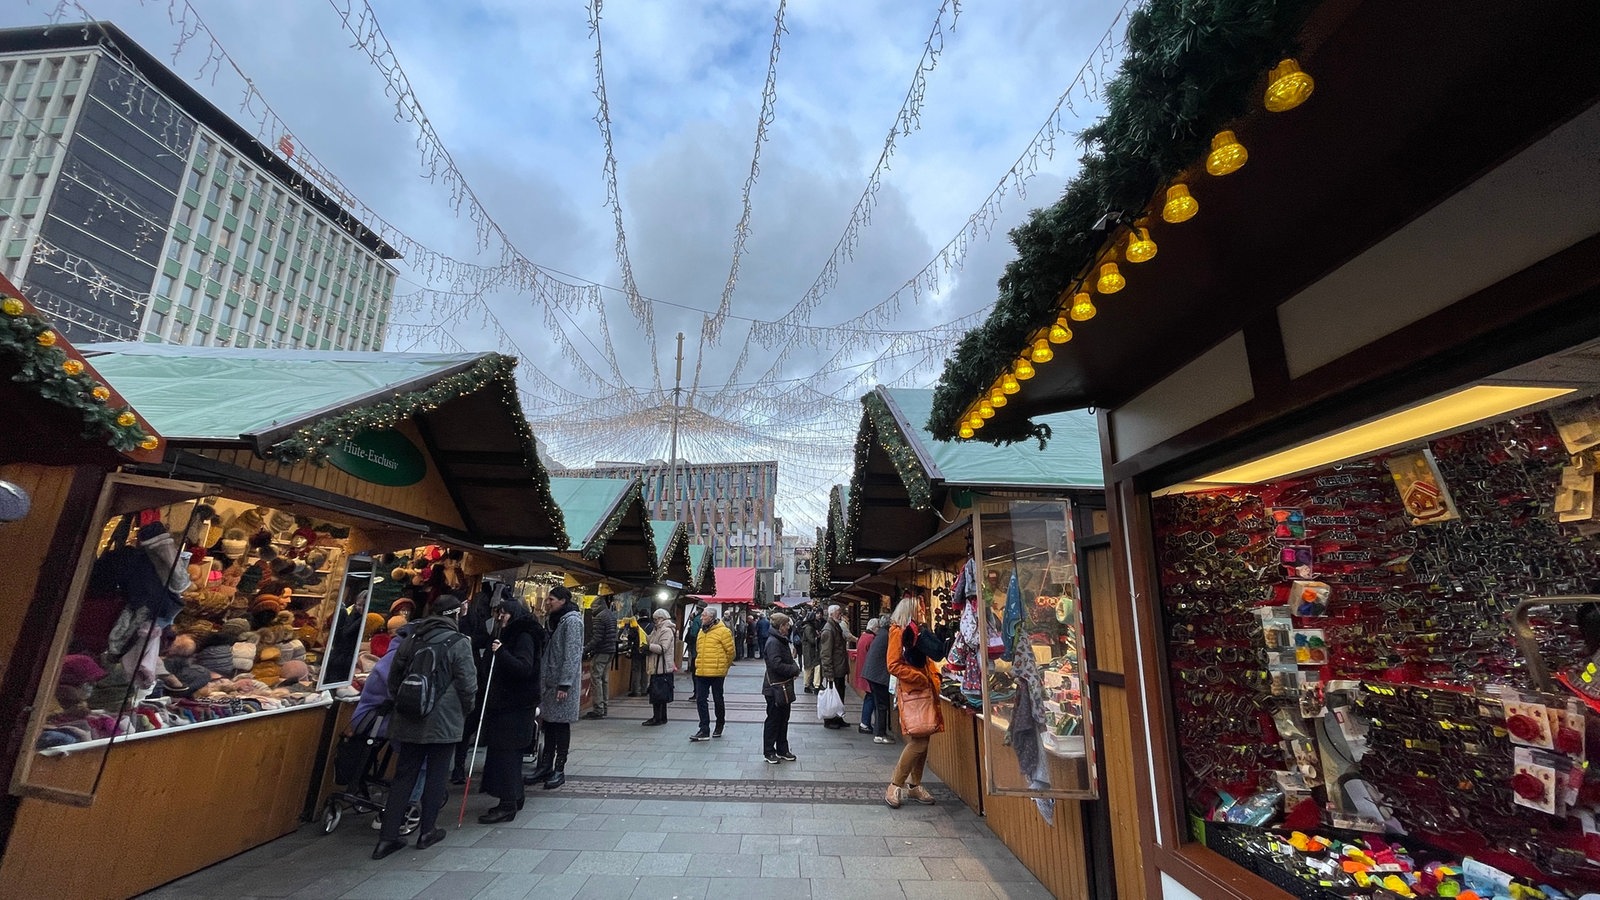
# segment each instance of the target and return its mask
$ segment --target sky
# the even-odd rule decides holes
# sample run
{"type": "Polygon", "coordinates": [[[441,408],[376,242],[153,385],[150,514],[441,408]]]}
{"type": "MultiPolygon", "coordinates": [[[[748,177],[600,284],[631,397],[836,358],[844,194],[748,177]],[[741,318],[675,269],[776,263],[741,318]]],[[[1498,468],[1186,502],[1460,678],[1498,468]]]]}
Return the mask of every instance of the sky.
{"type": "Polygon", "coordinates": [[[1076,134],[1099,114],[1097,85],[1115,69],[1126,6],[1112,0],[1012,0],[1002,3],[907,0],[792,0],[784,3],[771,109],[749,198],[748,230],[726,321],[716,342],[702,343],[702,324],[718,308],[728,281],[771,60],[777,0],[611,0],[600,7],[600,43],[616,185],[616,209],[609,202],[590,14],[597,0],[544,0],[227,2],[223,0],[34,0],[4,17],[17,26],[92,17],[112,21],[254,133],[268,104],[300,149],[313,155],[361,204],[431,251],[498,270],[517,258],[568,284],[603,286],[553,296],[514,281],[469,289],[415,253],[402,261],[389,350],[496,350],[518,354],[525,411],[552,458],[561,465],[668,457],[676,332],[686,334],[678,455],[695,462],[777,458],[781,467],[777,506],[787,533],[808,537],[825,516],[828,488],[849,481],[862,394],[878,383],[931,388],[954,341],[994,303],[996,279],[1015,252],[1005,234],[1034,208],[1054,203],[1077,166],[1076,134]],[[431,146],[443,146],[497,232],[483,243],[471,202],[461,203],[438,172],[431,146]],[[898,129],[886,168],[877,169],[937,23],[943,34],[915,101],[916,129],[898,129]],[[396,113],[396,62],[439,143],[422,140],[416,118],[396,113]],[[617,210],[628,264],[654,329],[654,345],[625,292],[617,210]],[[1048,120],[1053,155],[1031,154],[1022,179],[1007,177],[1048,120]],[[869,215],[857,221],[848,253],[835,253],[876,169],[869,215]],[[934,261],[939,278],[884,304],[934,261]],[[836,278],[802,304],[832,256],[836,278]],[[373,64],[374,21],[393,52],[373,64]],[[241,71],[263,100],[246,105],[241,71]]]}

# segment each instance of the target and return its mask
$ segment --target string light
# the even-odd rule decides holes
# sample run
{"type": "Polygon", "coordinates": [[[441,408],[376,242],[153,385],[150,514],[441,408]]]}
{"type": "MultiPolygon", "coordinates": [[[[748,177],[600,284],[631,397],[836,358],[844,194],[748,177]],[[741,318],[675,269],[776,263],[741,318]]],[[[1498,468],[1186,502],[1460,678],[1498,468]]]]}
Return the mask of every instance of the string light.
{"type": "Polygon", "coordinates": [[[991,390],[988,398],[991,406],[996,409],[1006,406],[1009,401],[1007,397],[1001,389],[997,386],[991,390]]]}
{"type": "Polygon", "coordinates": [[[1248,155],[1246,149],[1240,144],[1231,130],[1222,130],[1215,135],[1212,142],[1212,148],[1206,159],[1206,169],[1209,174],[1221,177],[1236,171],[1245,165],[1248,155]]]}
{"type": "Polygon", "coordinates": [[[995,414],[993,406],[985,399],[978,404],[977,411],[979,416],[984,419],[992,418],[995,414]]]}
{"type": "Polygon", "coordinates": [[[1119,292],[1124,288],[1126,283],[1125,279],[1121,274],[1115,262],[1109,262],[1102,265],[1099,270],[1099,276],[1096,282],[1096,288],[1099,293],[1108,295],[1119,292]]]}
{"type": "Polygon", "coordinates": [[[957,431],[962,439],[969,439],[973,437],[976,431],[969,425],[963,422],[957,431]]]}
{"type": "Polygon", "coordinates": [[[1302,71],[1295,59],[1284,59],[1270,71],[1269,83],[1265,91],[1264,105],[1267,110],[1275,113],[1289,111],[1303,104],[1313,94],[1315,83],[1311,76],[1302,71]]]}
{"type": "Polygon", "coordinates": [[[1187,221],[1195,216],[1200,209],[1198,201],[1192,197],[1186,185],[1182,184],[1174,184],[1167,189],[1166,199],[1162,209],[1162,219],[1171,224],[1177,224],[1187,221]]]}
{"type": "Polygon", "coordinates": [[[1072,305],[1069,310],[1069,315],[1073,321],[1083,322],[1091,320],[1097,314],[1097,310],[1093,303],[1090,295],[1086,292],[1079,292],[1074,297],[1072,305]]]}
{"type": "Polygon", "coordinates": [[[1013,369],[1016,379],[1020,381],[1024,381],[1032,379],[1035,374],[1035,370],[1031,362],[1026,355],[1019,358],[1013,369]]]}
{"type": "Polygon", "coordinates": [[[1001,390],[1008,395],[1015,394],[1020,391],[1020,384],[1016,376],[1009,371],[1002,376],[1001,383],[1001,390]]]}
{"type": "Polygon", "coordinates": [[[1064,317],[1058,317],[1049,330],[1048,339],[1051,343],[1058,344],[1064,344],[1072,340],[1073,334],[1064,317]]]}
{"type": "Polygon", "coordinates": [[[1154,258],[1157,254],[1157,244],[1150,238],[1148,229],[1139,227],[1132,230],[1129,234],[1125,257],[1130,263],[1144,263],[1154,258]]]}
{"type": "Polygon", "coordinates": [[[1032,362],[1036,364],[1042,364],[1050,362],[1053,358],[1054,354],[1047,340],[1040,338],[1034,342],[1029,354],[1032,362]]]}

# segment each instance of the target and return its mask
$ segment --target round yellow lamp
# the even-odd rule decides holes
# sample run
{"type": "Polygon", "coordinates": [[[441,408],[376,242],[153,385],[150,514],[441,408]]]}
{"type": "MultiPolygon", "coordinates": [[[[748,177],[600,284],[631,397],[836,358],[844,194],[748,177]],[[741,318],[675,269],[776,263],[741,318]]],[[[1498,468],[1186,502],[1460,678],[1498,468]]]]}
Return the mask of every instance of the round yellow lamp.
{"type": "Polygon", "coordinates": [[[995,414],[993,406],[985,399],[979,403],[977,411],[978,415],[984,419],[992,418],[995,414]]]}
{"type": "Polygon", "coordinates": [[[1058,317],[1054,324],[1049,328],[1048,339],[1050,343],[1059,344],[1063,344],[1068,342],[1072,339],[1073,334],[1064,317],[1058,317]]]}
{"type": "Polygon", "coordinates": [[[1104,294],[1112,294],[1120,291],[1126,286],[1125,278],[1121,275],[1116,263],[1112,262],[1101,265],[1096,285],[1098,292],[1104,294]]]}
{"type": "Polygon", "coordinates": [[[1284,59],[1270,71],[1269,81],[1264,97],[1264,107],[1271,112],[1282,112],[1294,109],[1304,103],[1313,94],[1315,83],[1311,76],[1302,71],[1294,59],[1284,59]]]}
{"type": "Polygon", "coordinates": [[[1046,363],[1052,360],[1054,355],[1049,343],[1046,339],[1039,339],[1034,342],[1030,352],[1030,358],[1033,363],[1038,364],[1046,363]]]}
{"type": "Polygon", "coordinates": [[[988,400],[991,406],[998,409],[1007,405],[1008,399],[1004,393],[997,387],[991,390],[988,400]]]}
{"type": "Polygon", "coordinates": [[[984,427],[985,421],[982,417],[974,413],[968,420],[968,425],[975,431],[981,430],[984,427]]]}
{"type": "Polygon", "coordinates": [[[1036,373],[1029,357],[1025,355],[1016,362],[1014,369],[1016,379],[1020,381],[1025,381],[1033,378],[1036,373]]]}
{"type": "Polygon", "coordinates": [[[1070,316],[1074,321],[1083,322],[1093,319],[1097,312],[1088,293],[1084,292],[1076,295],[1069,311],[1070,316]]]}
{"type": "Polygon", "coordinates": [[[1194,217],[1199,212],[1199,204],[1191,195],[1185,184],[1175,184],[1168,188],[1165,202],[1162,211],[1162,219],[1168,223],[1175,224],[1186,221],[1194,217]]]}
{"type": "Polygon", "coordinates": [[[1132,231],[1129,236],[1125,257],[1131,263],[1142,263],[1154,258],[1157,253],[1157,245],[1150,237],[1147,229],[1141,227],[1132,231]]]}
{"type": "Polygon", "coordinates": [[[1231,130],[1222,130],[1213,138],[1212,149],[1206,158],[1206,168],[1208,173],[1214,176],[1225,176],[1243,167],[1248,159],[1248,154],[1245,148],[1240,144],[1231,130]]]}
{"type": "Polygon", "coordinates": [[[1012,373],[1008,372],[1001,378],[1001,388],[1004,393],[1009,395],[1017,393],[1020,389],[1020,384],[1017,378],[1012,373]]]}
{"type": "Polygon", "coordinates": [[[957,434],[964,439],[969,439],[973,437],[975,433],[974,429],[969,425],[964,422],[960,425],[957,434]]]}

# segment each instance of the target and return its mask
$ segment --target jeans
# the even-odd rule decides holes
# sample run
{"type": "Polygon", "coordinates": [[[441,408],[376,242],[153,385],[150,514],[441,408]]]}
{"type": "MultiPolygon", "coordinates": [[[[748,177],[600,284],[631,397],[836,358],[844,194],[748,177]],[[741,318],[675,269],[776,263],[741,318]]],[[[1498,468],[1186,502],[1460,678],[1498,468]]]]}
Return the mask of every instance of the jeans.
{"type": "Polygon", "coordinates": [[[870,690],[863,696],[862,710],[859,723],[860,726],[866,728],[874,728],[874,722],[875,696],[870,690]]]}
{"type": "Polygon", "coordinates": [[[887,736],[890,718],[893,710],[893,704],[888,685],[868,681],[871,688],[871,699],[876,714],[873,720],[869,723],[873,729],[876,736],[887,736]]]}
{"type": "Polygon", "coordinates": [[[789,754],[788,729],[792,707],[788,704],[777,706],[770,695],[767,699],[767,709],[763,733],[763,755],[789,754]]]}
{"type": "Polygon", "coordinates": [[[593,703],[592,710],[600,715],[606,715],[609,690],[609,674],[612,658],[612,654],[596,654],[591,660],[591,686],[593,703]]]}
{"type": "MultiPolygon", "coordinates": [[[[445,799],[449,770],[455,745],[451,743],[443,744],[419,744],[400,742],[394,780],[390,784],[389,796],[395,798],[410,796],[426,763],[426,775],[424,788],[421,798],[421,815],[418,834],[425,835],[434,830],[445,799]]],[[[379,840],[388,841],[398,840],[406,804],[386,801],[379,840]]]]}
{"type": "Polygon", "coordinates": [[[720,731],[724,728],[725,716],[724,689],[725,676],[703,676],[695,675],[694,679],[696,708],[699,716],[699,729],[701,733],[710,733],[710,719],[707,700],[709,693],[714,701],[716,720],[716,730],[720,731]]]}

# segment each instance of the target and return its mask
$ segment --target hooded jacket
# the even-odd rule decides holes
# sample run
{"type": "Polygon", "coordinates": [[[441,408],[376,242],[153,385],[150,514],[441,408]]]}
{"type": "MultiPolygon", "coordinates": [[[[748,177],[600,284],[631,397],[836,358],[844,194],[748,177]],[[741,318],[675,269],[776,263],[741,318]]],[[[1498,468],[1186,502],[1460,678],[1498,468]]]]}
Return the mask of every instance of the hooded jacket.
{"type": "Polygon", "coordinates": [[[669,674],[675,671],[677,661],[678,647],[676,629],[670,619],[664,619],[652,629],[646,648],[648,652],[647,672],[651,675],[662,674],[669,674]]]}
{"type": "Polygon", "coordinates": [[[694,675],[702,677],[725,677],[730,668],[735,654],[734,638],[729,628],[720,621],[714,620],[709,627],[702,627],[696,639],[694,675]]]}

